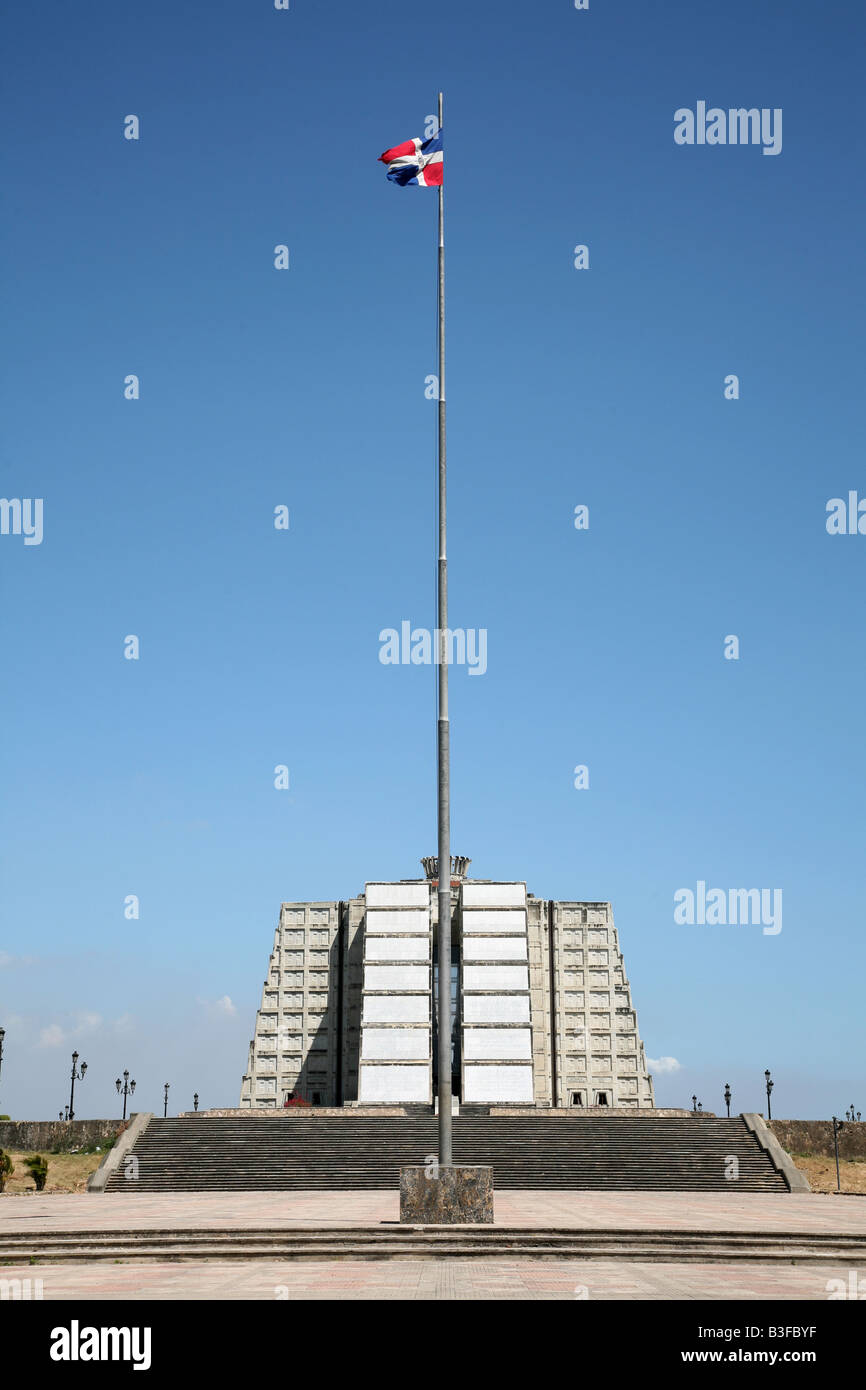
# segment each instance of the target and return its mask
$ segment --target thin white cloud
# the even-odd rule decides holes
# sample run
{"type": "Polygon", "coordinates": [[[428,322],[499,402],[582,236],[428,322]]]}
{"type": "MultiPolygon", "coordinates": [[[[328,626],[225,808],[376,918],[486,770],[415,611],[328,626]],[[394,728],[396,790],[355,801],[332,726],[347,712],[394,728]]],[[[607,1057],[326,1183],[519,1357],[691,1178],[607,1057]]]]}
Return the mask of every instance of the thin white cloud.
{"type": "Polygon", "coordinates": [[[237,1008],[229,996],[225,995],[216,1000],[210,1000],[199,997],[197,1002],[209,1015],[221,1017],[234,1017],[237,1013],[237,1008]]]}
{"type": "Polygon", "coordinates": [[[647,1058],[647,1068],[654,1074],[661,1074],[677,1072],[681,1069],[681,1064],[676,1058],[667,1056],[656,1059],[647,1058]]]}
{"type": "Polygon", "coordinates": [[[99,1031],[103,1022],[102,1015],[89,1011],[80,1011],[71,1017],[70,1022],[65,1026],[55,1022],[41,1029],[39,1036],[39,1046],[48,1048],[61,1046],[75,1041],[84,1036],[91,1035],[99,1031]]]}
{"type": "Polygon", "coordinates": [[[66,1039],[66,1035],[63,1029],[57,1024],[52,1024],[40,1031],[39,1042],[39,1047],[57,1047],[62,1045],[66,1039]]]}

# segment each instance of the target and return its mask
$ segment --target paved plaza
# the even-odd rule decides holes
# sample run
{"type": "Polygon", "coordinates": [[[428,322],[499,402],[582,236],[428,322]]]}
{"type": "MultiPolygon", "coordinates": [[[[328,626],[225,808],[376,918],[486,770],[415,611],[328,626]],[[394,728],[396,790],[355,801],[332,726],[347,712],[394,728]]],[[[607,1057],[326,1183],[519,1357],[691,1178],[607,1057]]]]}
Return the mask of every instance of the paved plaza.
{"type": "MultiPolygon", "coordinates": [[[[10,1231],[24,1231],[223,1227],[239,1229],[264,1226],[289,1230],[293,1225],[344,1226],[399,1222],[398,1192],[319,1191],[315,1192],[227,1193],[58,1194],[0,1198],[0,1227],[10,1231]]],[[[866,1234],[866,1198],[820,1194],[591,1192],[497,1191],[494,1200],[496,1225],[591,1229],[830,1232],[838,1234],[866,1234]]]]}
{"type": "Polygon", "coordinates": [[[615,1261],[504,1259],[477,1260],[431,1259],[372,1261],[355,1260],[296,1262],[47,1265],[1,1270],[0,1275],[42,1280],[43,1299],[192,1300],[565,1300],[569,1301],[747,1299],[827,1300],[829,1280],[850,1281],[848,1268],[752,1264],[638,1263],[615,1261]]]}
{"type": "MultiPolygon", "coordinates": [[[[833,1279],[851,1283],[849,1267],[742,1262],[647,1262],[620,1260],[510,1258],[494,1257],[479,1259],[426,1258],[231,1261],[50,1263],[2,1268],[0,1276],[40,1280],[43,1299],[375,1300],[635,1300],[764,1299],[827,1300],[833,1279]]],[[[398,1194],[373,1192],[320,1192],[291,1194],[41,1195],[0,1199],[0,1227],[9,1232],[232,1228],[389,1225],[398,1221],[398,1194]]],[[[866,1200],[819,1195],[498,1192],[494,1201],[497,1226],[595,1229],[866,1233],[866,1200]]],[[[856,1278],[866,1279],[866,1268],[856,1268],[856,1278]]]]}

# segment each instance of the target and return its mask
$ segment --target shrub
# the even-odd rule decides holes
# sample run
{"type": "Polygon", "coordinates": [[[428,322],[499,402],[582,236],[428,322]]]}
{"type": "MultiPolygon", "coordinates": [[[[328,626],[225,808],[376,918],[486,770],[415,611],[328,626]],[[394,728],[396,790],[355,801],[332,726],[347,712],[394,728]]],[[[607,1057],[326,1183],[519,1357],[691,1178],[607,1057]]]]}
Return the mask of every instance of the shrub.
{"type": "Polygon", "coordinates": [[[3,1192],[7,1180],[11,1175],[14,1169],[14,1164],[9,1154],[0,1148],[0,1192],[3,1192]]]}
{"type": "Polygon", "coordinates": [[[48,1163],[46,1159],[39,1155],[34,1155],[24,1159],[24,1164],[29,1170],[37,1191],[43,1191],[46,1183],[48,1171],[48,1163]]]}

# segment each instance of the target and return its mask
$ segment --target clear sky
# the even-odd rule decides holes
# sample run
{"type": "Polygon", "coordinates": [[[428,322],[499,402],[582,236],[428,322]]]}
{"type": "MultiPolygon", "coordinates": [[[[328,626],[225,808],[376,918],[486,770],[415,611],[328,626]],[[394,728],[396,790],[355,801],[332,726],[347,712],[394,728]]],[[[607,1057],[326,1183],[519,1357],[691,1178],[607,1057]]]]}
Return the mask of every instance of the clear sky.
{"type": "Polygon", "coordinates": [[[136,1108],[157,1109],[169,1080],[173,1106],[236,1104],[280,901],[354,897],[367,879],[411,877],[435,847],[434,669],[379,662],[382,628],[434,625],[435,404],[424,396],[435,361],[435,192],[388,184],[378,153],[417,134],[445,89],[451,621],[488,632],[487,672],[452,671],[453,845],[480,877],[524,879],[537,896],[612,901],[647,1051],[655,1067],[657,1101],[718,1109],[728,1080],[737,1110],[763,1108],[763,1069],[774,1071],[774,1114],[815,1118],[866,1104],[864,1077],[864,535],[828,535],[827,500],[865,492],[864,441],[862,6],[789,0],[669,3],[445,0],[439,3],[239,0],[23,4],[5,19],[5,366],[1,495],[44,499],[43,543],[0,534],[1,1025],[7,1029],[0,1112],[50,1118],[65,1104],[72,1047],[90,1064],[75,1104],[79,1117],[115,1114],[114,1078],[127,1066],[138,1081],[136,1108]],[[674,894],[697,886],[783,890],[783,929],[675,923],[674,894]],[[783,147],[675,144],[675,111],[707,107],[783,110],[783,147]],[[127,375],[140,377],[140,400],[123,398],[127,375]],[[289,531],[273,528],[276,506],[290,508],[289,531]],[[589,247],[589,269],[574,269],[575,245],[589,247]],[[274,789],[276,765],[289,767],[289,790],[274,789]],[[140,638],[140,660],[123,657],[128,635],[140,638]],[[140,139],[123,138],[129,114],[140,118],[140,139]],[[278,244],[289,246],[290,269],[274,268],[278,244]],[[577,505],[589,506],[589,529],[574,529],[577,505]]]}

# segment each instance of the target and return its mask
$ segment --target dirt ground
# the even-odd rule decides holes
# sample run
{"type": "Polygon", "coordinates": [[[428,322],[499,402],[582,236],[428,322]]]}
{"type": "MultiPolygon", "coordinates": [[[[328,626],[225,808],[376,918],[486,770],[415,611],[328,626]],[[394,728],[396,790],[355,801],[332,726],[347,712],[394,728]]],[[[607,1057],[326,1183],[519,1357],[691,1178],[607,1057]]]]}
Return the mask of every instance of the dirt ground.
{"type": "MultiPolygon", "coordinates": [[[[835,1193],[837,1189],[835,1160],[831,1157],[793,1154],[792,1157],[796,1165],[806,1176],[814,1192],[835,1193]]],[[[841,1192],[850,1193],[866,1194],[866,1160],[840,1160],[841,1192]]]]}
{"type": "MultiPolygon", "coordinates": [[[[45,1193],[73,1193],[86,1191],[87,1178],[99,1165],[105,1152],[92,1154],[54,1153],[42,1151],[42,1157],[47,1158],[48,1172],[45,1193]]],[[[24,1159],[34,1155],[12,1150],[10,1156],[15,1164],[15,1170],[7,1180],[4,1195],[24,1195],[35,1192],[34,1182],[28,1170],[24,1165],[24,1159]]]]}

